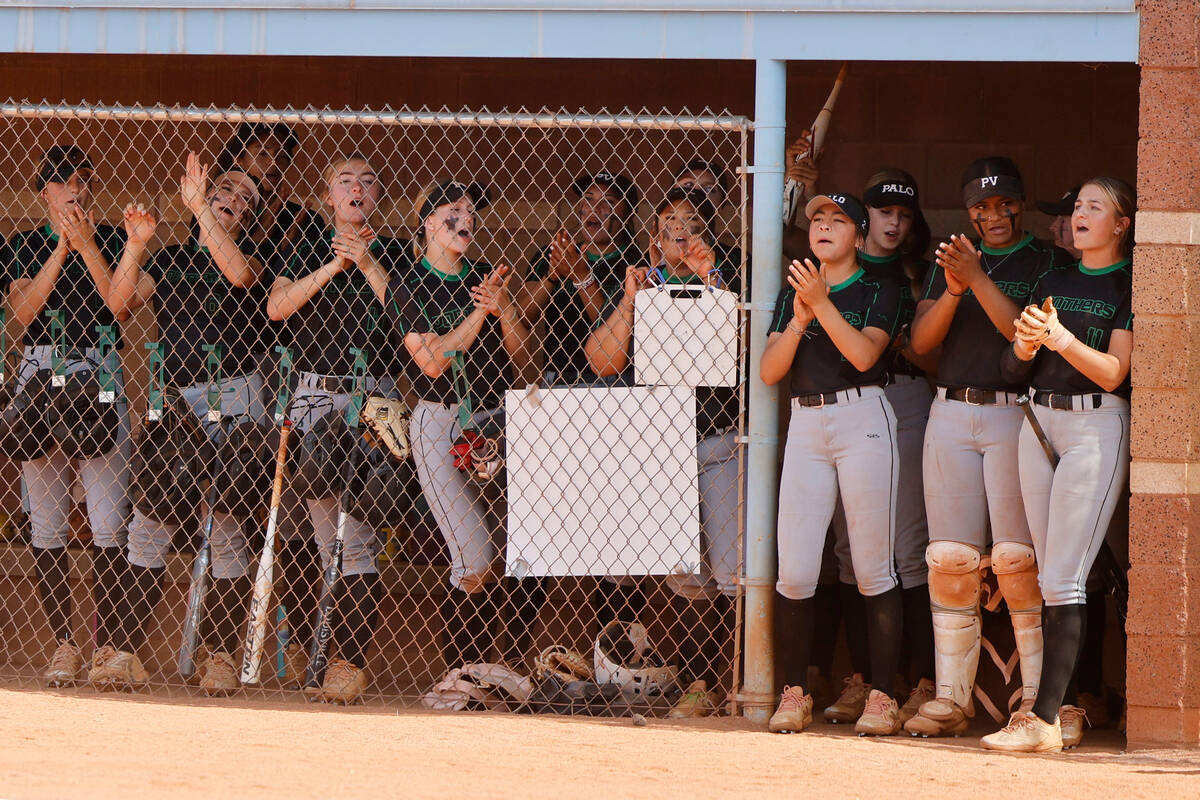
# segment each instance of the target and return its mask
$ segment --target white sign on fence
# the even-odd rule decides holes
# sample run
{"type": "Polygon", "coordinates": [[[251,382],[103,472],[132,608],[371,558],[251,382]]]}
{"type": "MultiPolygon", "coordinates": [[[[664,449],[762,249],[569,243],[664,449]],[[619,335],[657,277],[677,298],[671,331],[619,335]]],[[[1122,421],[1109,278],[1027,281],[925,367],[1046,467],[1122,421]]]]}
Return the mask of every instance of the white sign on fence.
{"type": "Polygon", "coordinates": [[[634,354],[635,382],[644,385],[718,386],[732,387],[737,386],[738,347],[737,308],[738,297],[733,292],[699,286],[668,285],[662,289],[653,288],[640,291],[635,295],[634,354]]]}
{"type": "Polygon", "coordinates": [[[684,387],[543,389],[531,396],[520,390],[506,393],[508,529],[506,573],[519,576],[660,575],[678,571],[679,565],[699,565],[699,522],[694,391],[684,387]]]}

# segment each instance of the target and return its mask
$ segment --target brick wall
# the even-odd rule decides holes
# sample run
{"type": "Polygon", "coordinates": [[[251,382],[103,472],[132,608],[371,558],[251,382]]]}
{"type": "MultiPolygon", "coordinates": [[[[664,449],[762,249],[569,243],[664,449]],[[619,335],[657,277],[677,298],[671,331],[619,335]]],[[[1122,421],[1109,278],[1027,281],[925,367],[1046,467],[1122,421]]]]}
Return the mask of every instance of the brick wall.
{"type": "Polygon", "coordinates": [[[1142,0],[1140,131],[1138,150],[1138,244],[1134,258],[1135,348],[1133,367],[1131,554],[1131,598],[1128,625],[1128,732],[1131,743],[1200,743],[1200,393],[1200,223],[1200,9],[1193,0],[1142,0]]]}

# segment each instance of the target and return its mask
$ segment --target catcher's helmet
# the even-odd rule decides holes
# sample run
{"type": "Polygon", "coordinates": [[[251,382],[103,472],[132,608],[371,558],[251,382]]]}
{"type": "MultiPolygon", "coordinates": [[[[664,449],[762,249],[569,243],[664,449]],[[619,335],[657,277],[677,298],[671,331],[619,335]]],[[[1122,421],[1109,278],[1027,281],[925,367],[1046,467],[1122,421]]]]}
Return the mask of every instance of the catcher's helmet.
{"type": "Polygon", "coordinates": [[[595,679],[598,684],[615,683],[627,697],[653,697],[672,694],[679,690],[677,667],[669,664],[658,654],[649,638],[645,627],[639,623],[614,620],[603,628],[596,640],[593,652],[595,679]]]}
{"type": "Polygon", "coordinates": [[[263,423],[246,420],[235,425],[229,430],[220,449],[219,466],[216,471],[217,490],[214,507],[217,511],[241,518],[249,517],[267,505],[274,478],[274,457],[278,444],[278,430],[263,423]],[[273,437],[275,447],[270,446],[273,437]]]}
{"type": "Polygon", "coordinates": [[[52,390],[48,413],[48,421],[52,435],[69,459],[89,459],[109,453],[115,446],[120,423],[119,413],[115,402],[104,403],[100,402],[101,384],[96,370],[80,370],[66,376],[65,386],[52,390]]]}
{"type": "Polygon", "coordinates": [[[19,393],[14,392],[12,381],[5,385],[4,392],[7,401],[0,415],[0,452],[16,461],[29,461],[38,459],[45,455],[52,442],[48,420],[48,410],[50,399],[51,370],[40,370],[29,379],[19,393]]]}
{"type": "Polygon", "coordinates": [[[199,422],[188,408],[173,403],[165,406],[162,418],[155,421],[147,421],[140,432],[131,461],[131,495],[135,508],[147,517],[162,524],[184,525],[194,517],[203,496],[203,482],[207,476],[207,466],[212,459],[213,449],[199,422]]]}

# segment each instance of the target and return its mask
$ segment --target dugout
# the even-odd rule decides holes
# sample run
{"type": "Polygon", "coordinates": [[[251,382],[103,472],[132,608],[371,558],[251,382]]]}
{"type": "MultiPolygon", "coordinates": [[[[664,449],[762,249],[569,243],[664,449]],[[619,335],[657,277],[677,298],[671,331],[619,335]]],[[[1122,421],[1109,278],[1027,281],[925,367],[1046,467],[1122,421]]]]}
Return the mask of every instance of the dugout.
{"type": "MultiPolygon", "coordinates": [[[[330,7],[317,10],[97,9],[64,12],[34,3],[4,10],[10,35],[0,59],[0,95],[37,102],[372,107],[400,102],[411,107],[721,108],[756,119],[756,146],[770,154],[810,120],[841,60],[853,62],[824,159],[822,183],[855,186],[883,162],[904,165],[919,179],[935,235],[961,228],[964,216],[955,208],[956,178],[963,163],[985,151],[1010,153],[1021,166],[1034,199],[1052,199],[1096,170],[1137,178],[1140,200],[1136,292],[1140,328],[1170,347],[1139,341],[1134,361],[1132,561],[1129,674],[1131,741],[1198,741],[1196,614],[1189,590],[1197,525],[1192,515],[1196,395],[1190,387],[1195,347],[1189,301],[1198,242],[1197,145],[1190,121],[1200,73],[1195,9],[1176,3],[1071,2],[1049,11],[1037,3],[956,4],[951,2],[835,4],[815,2],[786,15],[768,1],[745,13],[725,14],[719,3],[663,3],[642,15],[623,4],[523,3],[501,11],[488,7],[451,43],[425,35],[454,11],[384,6],[360,12],[330,7]],[[405,38],[382,40],[380,30],[411,22],[405,38]],[[482,36],[484,21],[512,32],[510,37],[482,36]]],[[[773,422],[751,416],[751,469],[771,469],[773,422]]],[[[772,538],[760,521],[773,513],[772,491],[749,496],[750,537],[772,538]]],[[[766,157],[750,159],[756,191],[775,198],[781,178],[766,157]]],[[[756,225],[752,250],[765,276],[778,242],[768,225],[756,225]]],[[[764,632],[750,623],[748,647],[756,650],[764,632]]],[[[751,586],[768,573],[748,559],[751,586]]],[[[1032,212],[1026,225],[1042,231],[1045,222],[1032,212]]],[[[760,619],[751,596],[747,618],[760,619]]]]}

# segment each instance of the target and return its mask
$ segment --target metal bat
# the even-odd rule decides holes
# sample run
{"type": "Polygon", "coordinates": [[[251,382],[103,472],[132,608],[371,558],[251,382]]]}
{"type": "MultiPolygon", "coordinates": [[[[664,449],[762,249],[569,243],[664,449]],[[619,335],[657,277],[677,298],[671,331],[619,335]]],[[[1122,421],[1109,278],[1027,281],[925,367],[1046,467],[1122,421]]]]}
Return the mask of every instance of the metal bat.
{"type": "MultiPolygon", "coordinates": [[[[1127,616],[1128,600],[1128,577],[1120,565],[1106,540],[1102,540],[1094,565],[1099,568],[1107,589],[1113,596],[1119,618],[1123,624],[1127,616]]],[[[1025,394],[1018,398],[1018,403],[1022,408],[1033,432],[1041,445],[1052,467],[1057,468],[1060,458],[1050,441],[1032,409],[1029,395],[1025,394]]],[[[1047,297],[1046,306],[1051,301],[1047,297]]]]}
{"type": "Polygon", "coordinates": [[[289,348],[277,346],[276,350],[281,356],[279,371],[280,383],[273,421],[279,426],[279,439],[267,528],[254,585],[240,677],[242,685],[253,685],[259,682],[266,632],[268,613],[273,589],[276,530],[286,468],[288,440],[292,424],[285,418],[289,399],[289,384],[292,367],[292,355],[289,348]]]}
{"type": "Polygon", "coordinates": [[[350,347],[350,352],[355,356],[354,369],[356,385],[346,410],[345,420],[354,445],[343,466],[342,479],[338,500],[338,512],[335,538],[323,582],[322,592],[318,602],[303,689],[306,694],[316,694],[322,686],[328,662],[328,646],[332,636],[332,622],[334,610],[342,588],[342,564],[346,518],[345,504],[343,496],[349,485],[357,468],[361,453],[357,440],[357,433],[364,397],[364,378],[366,367],[365,350],[350,347]]]}
{"type": "MultiPolygon", "coordinates": [[[[843,63],[836,78],[832,89],[825,103],[817,115],[809,130],[809,146],[807,150],[798,154],[794,158],[793,163],[797,163],[810,156],[815,160],[821,155],[836,102],[848,70],[848,64],[843,63]]],[[[802,188],[798,182],[787,178],[784,189],[784,224],[790,223],[802,194],[802,188]]]]}
{"type": "Polygon", "coordinates": [[[221,349],[219,345],[202,345],[207,354],[208,387],[207,400],[208,408],[206,422],[217,424],[217,432],[214,444],[214,455],[206,501],[207,505],[200,546],[193,561],[187,607],[178,658],[178,672],[186,679],[192,677],[196,672],[195,658],[205,601],[210,585],[211,547],[211,534],[214,522],[214,508],[217,491],[216,477],[220,470],[221,426],[221,410],[220,369],[221,349]]]}

